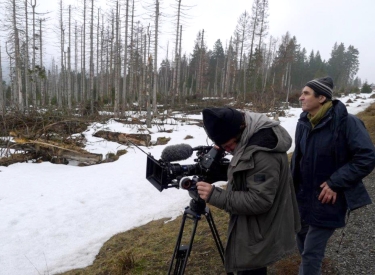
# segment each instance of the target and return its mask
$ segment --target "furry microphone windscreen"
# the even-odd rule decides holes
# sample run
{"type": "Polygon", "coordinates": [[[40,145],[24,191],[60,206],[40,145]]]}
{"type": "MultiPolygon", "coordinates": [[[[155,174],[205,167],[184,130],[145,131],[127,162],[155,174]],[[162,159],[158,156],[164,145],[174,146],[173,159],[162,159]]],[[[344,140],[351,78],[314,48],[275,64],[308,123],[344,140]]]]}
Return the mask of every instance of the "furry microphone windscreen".
{"type": "Polygon", "coordinates": [[[190,145],[186,144],[179,144],[175,145],[166,146],[161,155],[161,159],[167,162],[170,162],[184,160],[189,158],[193,153],[193,149],[190,145]]]}

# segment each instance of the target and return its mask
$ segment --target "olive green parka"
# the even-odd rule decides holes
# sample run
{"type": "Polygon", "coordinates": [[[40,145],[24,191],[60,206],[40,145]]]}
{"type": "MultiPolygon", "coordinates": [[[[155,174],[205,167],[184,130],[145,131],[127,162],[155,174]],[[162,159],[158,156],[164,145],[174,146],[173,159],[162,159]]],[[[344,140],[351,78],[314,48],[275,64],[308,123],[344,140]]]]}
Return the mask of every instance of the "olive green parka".
{"type": "Polygon", "coordinates": [[[247,117],[247,124],[252,124],[256,121],[257,125],[255,129],[246,129],[243,134],[238,146],[235,151],[228,169],[228,184],[226,190],[215,187],[208,202],[214,206],[229,212],[230,218],[227,235],[227,242],[225,252],[225,270],[229,272],[254,269],[267,266],[283,257],[295,248],[295,234],[300,228],[300,221],[291,174],[288,162],[287,151],[291,147],[292,140],[284,128],[274,123],[264,122],[269,119],[253,113],[244,113],[247,117]],[[275,142],[273,148],[267,147],[267,135],[272,134],[275,142]]]}

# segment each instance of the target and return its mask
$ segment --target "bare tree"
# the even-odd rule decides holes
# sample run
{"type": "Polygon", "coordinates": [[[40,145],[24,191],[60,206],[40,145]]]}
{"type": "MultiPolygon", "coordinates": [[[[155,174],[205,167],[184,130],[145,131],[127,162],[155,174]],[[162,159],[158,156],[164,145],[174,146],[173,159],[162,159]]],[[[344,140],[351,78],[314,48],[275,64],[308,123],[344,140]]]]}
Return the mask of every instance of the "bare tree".
{"type": "Polygon", "coordinates": [[[259,28],[256,34],[259,38],[258,49],[260,52],[262,45],[262,39],[268,34],[267,29],[268,31],[268,20],[267,22],[268,14],[268,0],[262,0],[261,4],[260,2],[259,23],[259,28]]]}
{"type": "MultiPolygon", "coordinates": [[[[146,124],[147,128],[151,128],[152,127],[151,122],[151,114],[150,101],[150,97],[152,86],[151,88],[152,70],[152,59],[151,55],[149,55],[148,60],[148,66],[146,66],[148,69],[146,73],[146,84],[146,107],[147,113],[146,124]]],[[[146,64],[146,61],[145,62],[146,64]]]]}
{"type": "Polygon", "coordinates": [[[126,0],[125,11],[125,21],[124,40],[124,56],[123,65],[124,69],[123,76],[123,84],[122,103],[122,110],[124,111],[127,105],[127,81],[128,53],[128,27],[129,17],[128,19],[129,13],[129,0],[126,0]]]}
{"type": "Polygon", "coordinates": [[[202,87],[203,77],[203,66],[205,54],[204,45],[204,30],[203,28],[202,32],[200,44],[199,61],[197,75],[197,93],[203,95],[202,87]]]}
{"type": "Polygon", "coordinates": [[[134,0],[132,2],[131,27],[130,42],[130,64],[129,79],[129,90],[131,99],[131,103],[134,102],[135,98],[134,83],[134,40],[134,11],[135,9],[134,0]]]}
{"type": "Polygon", "coordinates": [[[95,112],[94,111],[94,63],[94,59],[93,61],[94,55],[93,45],[94,41],[93,31],[94,23],[94,0],[91,0],[90,19],[90,58],[89,71],[90,69],[89,78],[89,93],[87,99],[89,100],[90,104],[91,113],[95,112]]]}
{"type": "Polygon", "coordinates": [[[101,29],[100,53],[100,85],[99,94],[102,101],[104,101],[104,87],[105,80],[104,82],[105,77],[105,73],[104,60],[103,58],[105,49],[104,44],[105,43],[104,34],[105,29],[104,24],[104,15],[102,15],[102,25],[101,29]]]}
{"type": "Polygon", "coordinates": [[[12,0],[12,16],[13,34],[14,42],[15,64],[15,76],[14,85],[15,97],[18,103],[18,107],[22,112],[24,108],[23,103],[22,85],[21,72],[21,65],[20,46],[19,33],[17,19],[17,11],[16,0],[12,0]]]}
{"type": "Polygon", "coordinates": [[[254,0],[252,8],[251,25],[251,38],[249,56],[248,66],[249,70],[247,73],[247,81],[251,85],[247,87],[252,91],[255,91],[256,87],[256,81],[258,76],[260,72],[257,68],[259,64],[255,63],[259,63],[260,59],[262,47],[262,39],[267,35],[268,21],[267,23],[268,11],[268,0],[254,0]],[[254,51],[258,55],[255,61],[254,59],[254,51]],[[255,45],[257,36],[259,39],[258,45],[255,45]]]}
{"type": "Polygon", "coordinates": [[[32,76],[31,96],[31,97],[34,108],[37,106],[36,97],[36,80],[35,73],[36,69],[35,65],[36,61],[36,48],[35,43],[36,37],[35,28],[36,30],[35,23],[35,14],[36,0],[31,0],[32,12],[32,23],[33,29],[32,27],[33,32],[32,46],[33,47],[32,54],[33,52],[32,59],[32,72],[31,76],[32,76]]]}
{"type": "Polygon", "coordinates": [[[24,84],[25,96],[26,106],[28,106],[29,94],[29,38],[28,31],[29,33],[28,26],[29,26],[28,21],[28,2],[29,1],[25,0],[25,45],[24,68],[24,76],[25,86],[24,84]]]}
{"type": "MultiPolygon", "coordinates": [[[[98,8],[97,19],[97,24],[96,43],[96,89],[95,100],[97,101],[99,98],[100,91],[99,72],[99,64],[100,56],[99,52],[100,42],[100,8],[98,8]]],[[[101,100],[103,100],[102,97],[101,100]]]]}
{"type": "Polygon", "coordinates": [[[59,87],[57,91],[57,99],[58,105],[61,109],[63,103],[62,100],[62,93],[64,89],[64,75],[65,71],[64,64],[64,47],[65,49],[64,42],[65,36],[64,32],[63,15],[63,4],[62,0],[60,0],[60,65],[61,63],[60,72],[60,83],[59,87]]]}
{"type": "Polygon", "coordinates": [[[74,59],[75,57],[75,62],[74,67],[75,65],[74,72],[75,70],[74,89],[74,98],[77,105],[78,103],[78,65],[78,30],[77,21],[75,21],[75,31],[74,35],[75,43],[74,41],[75,49],[75,54],[74,59]]]}
{"type": "Polygon", "coordinates": [[[236,37],[239,44],[240,49],[239,52],[237,50],[237,54],[239,54],[240,60],[239,61],[239,70],[242,70],[242,77],[243,91],[245,91],[246,87],[246,68],[244,65],[243,59],[244,55],[244,50],[246,50],[248,45],[247,41],[248,41],[250,33],[250,17],[249,13],[246,11],[242,13],[238,20],[237,25],[235,31],[235,37],[236,37]]]}
{"type": "Polygon", "coordinates": [[[228,48],[227,53],[226,63],[225,70],[225,82],[224,89],[227,97],[228,97],[230,92],[231,76],[232,71],[233,67],[233,59],[234,53],[232,43],[232,37],[231,37],[228,48]]]}
{"type": "Polygon", "coordinates": [[[119,4],[117,0],[116,2],[116,31],[115,50],[115,77],[115,91],[114,108],[114,112],[116,116],[119,116],[120,99],[119,88],[119,84],[118,86],[119,81],[119,77],[120,73],[116,73],[120,71],[119,56],[119,8],[119,4]]]}
{"type": "MultiPolygon", "coordinates": [[[[268,31],[268,20],[267,22],[268,14],[268,0],[262,0],[260,7],[259,20],[259,28],[256,34],[259,38],[258,49],[258,53],[265,56],[266,52],[266,50],[262,51],[263,42],[263,38],[268,34],[267,29],[268,31]]],[[[263,73],[264,72],[265,62],[262,62],[262,64],[257,64],[257,68],[258,67],[256,72],[255,79],[258,79],[260,76],[262,79],[262,83],[264,82],[265,76],[263,73]],[[259,75],[262,74],[261,76],[259,75]]],[[[254,83],[254,87],[256,83],[256,81],[255,80],[254,83]]]]}
{"type": "Polygon", "coordinates": [[[266,88],[266,84],[268,80],[271,63],[274,57],[275,49],[276,45],[276,41],[271,35],[270,38],[269,45],[265,60],[265,68],[263,84],[262,93],[264,93],[266,88]]]}
{"type": "Polygon", "coordinates": [[[153,82],[153,97],[152,95],[153,101],[153,112],[155,116],[157,112],[157,94],[158,74],[157,65],[158,45],[158,39],[159,19],[159,1],[155,0],[155,39],[154,44],[155,42],[154,51],[154,64],[153,73],[154,77],[153,82]]]}
{"type": "Polygon", "coordinates": [[[39,40],[40,54],[39,59],[40,57],[40,69],[42,72],[42,76],[40,82],[40,89],[41,101],[41,105],[43,105],[46,103],[45,100],[45,69],[43,63],[43,43],[42,26],[42,22],[46,20],[44,19],[39,19],[39,40]]]}
{"type": "Polygon", "coordinates": [[[81,49],[82,47],[81,54],[81,96],[82,94],[81,101],[86,104],[88,97],[86,90],[86,59],[85,61],[86,53],[85,49],[86,47],[86,0],[83,0],[83,23],[82,25],[83,27],[81,31],[82,35],[81,40],[81,49]]]}
{"type": "Polygon", "coordinates": [[[176,70],[177,70],[177,83],[176,83],[179,93],[183,94],[182,91],[179,91],[181,79],[180,75],[181,69],[181,58],[182,42],[182,25],[180,25],[180,29],[179,42],[179,52],[178,50],[179,59],[176,70]]]}
{"type": "Polygon", "coordinates": [[[69,14],[68,33],[68,47],[67,52],[68,50],[68,60],[67,79],[67,90],[68,104],[68,108],[71,109],[72,107],[72,95],[71,76],[71,7],[69,4],[69,14]]]}
{"type": "Polygon", "coordinates": [[[3,84],[2,67],[1,49],[1,45],[0,48],[0,115],[3,116],[4,116],[5,106],[5,101],[3,88],[3,84]]]}
{"type": "Polygon", "coordinates": [[[175,53],[175,60],[174,73],[172,91],[172,107],[174,104],[174,100],[175,96],[178,92],[177,81],[178,73],[177,75],[177,70],[179,59],[178,53],[179,31],[180,22],[181,8],[181,0],[176,0],[178,4],[177,9],[177,22],[176,26],[175,53]]]}

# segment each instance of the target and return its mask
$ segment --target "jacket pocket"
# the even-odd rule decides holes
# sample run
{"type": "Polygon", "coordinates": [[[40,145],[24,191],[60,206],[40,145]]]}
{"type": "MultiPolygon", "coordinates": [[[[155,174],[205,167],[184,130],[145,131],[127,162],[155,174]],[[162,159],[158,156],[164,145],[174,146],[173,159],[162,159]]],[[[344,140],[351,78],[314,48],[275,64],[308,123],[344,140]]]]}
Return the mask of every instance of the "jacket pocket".
{"type": "Polygon", "coordinates": [[[342,193],[337,193],[337,196],[336,201],[334,204],[330,203],[326,203],[324,204],[320,201],[318,200],[319,192],[316,192],[316,197],[314,200],[314,214],[315,218],[321,222],[325,223],[328,225],[327,226],[339,224],[343,223],[344,220],[347,207],[345,200],[345,199],[342,193]]]}
{"type": "Polygon", "coordinates": [[[264,239],[261,233],[260,223],[259,222],[257,217],[255,216],[240,216],[238,220],[238,224],[239,223],[237,228],[239,232],[237,232],[237,236],[241,236],[239,239],[240,242],[243,242],[250,246],[258,243],[264,239]]]}

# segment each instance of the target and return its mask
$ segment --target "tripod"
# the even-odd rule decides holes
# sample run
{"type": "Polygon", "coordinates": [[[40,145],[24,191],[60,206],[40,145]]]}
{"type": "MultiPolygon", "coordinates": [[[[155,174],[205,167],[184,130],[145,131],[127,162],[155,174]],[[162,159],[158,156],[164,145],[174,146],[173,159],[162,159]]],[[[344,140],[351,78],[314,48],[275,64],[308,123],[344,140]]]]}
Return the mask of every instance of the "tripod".
{"type": "Polygon", "coordinates": [[[193,242],[197,226],[202,214],[205,216],[216,244],[219,253],[223,263],[224,263],[224,249],[222,244],[216,227],[212,216],[208,207],[206,207],[206,202],[198,197],[198,199],[191,199],[190,206],[186,207],[182,218],[182,222],[172,258],[169,269],[168,274],[176,274],[174,275],[184,274],[185,266],[186,268],[188,258],[192,249],[193,242]],[[183,236],[184,227],[186,219],[190,219],[194,221],[192,231],[190,237],[190,241],[188,245],[181,245],[181,240],[183,236]]]}

